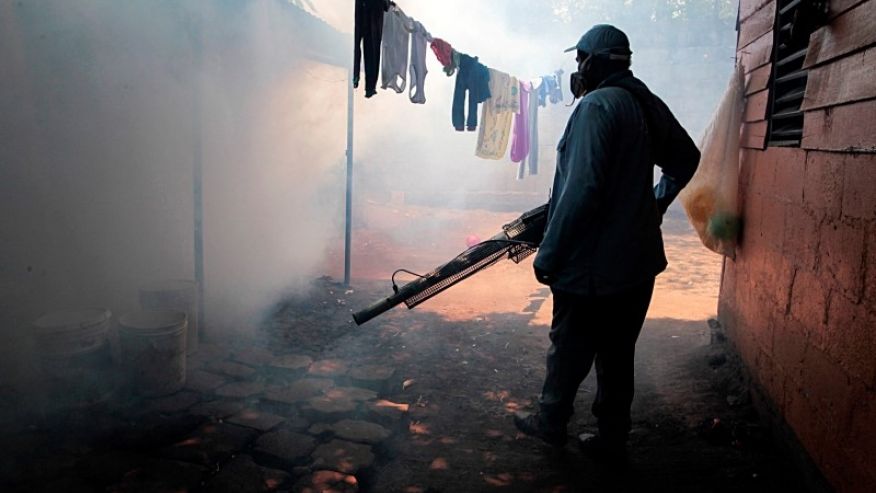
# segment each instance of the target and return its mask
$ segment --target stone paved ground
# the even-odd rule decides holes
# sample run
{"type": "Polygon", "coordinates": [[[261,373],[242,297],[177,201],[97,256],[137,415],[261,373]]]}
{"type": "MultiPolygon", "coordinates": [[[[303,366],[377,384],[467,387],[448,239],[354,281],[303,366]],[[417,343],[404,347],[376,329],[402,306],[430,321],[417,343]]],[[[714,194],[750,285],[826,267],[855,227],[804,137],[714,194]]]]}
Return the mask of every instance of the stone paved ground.
{"type": "MultiPolygon", "coordinates": [[[[594,462],[571,445],[557,452],[515,432],[510,417],[514,411],[531,408],[540,386],[551,302],[547,290],[532,281],[529,265],[502,264],[410,312],[399,308],[360,328],[350,323],[350,312],[388,294],[387,281],[358,281],[352,291],[324,279],[314,283],[311,292],[281,304],[254,334],[205,341],[189,361],[187,388],[173,395],[143,400],[120,393],[99,405],[44,414],[21,414],[0,428],[4,452],[0,460],[0,491],[220,492],[310,492],[625,491],[806,491],[795,472],[770,444],[751,411],[723,345],[710,345],[711,334],[706,319],[715,293],[703,295],[702,279],[715,276],[707,256],[685,254],[689,237],[671,238],[667,239],[670,256],[683,256],[690,284],[678,272],[658,284],[658,294],[638,347],[636,399],[630,463],[619,471],[594,462]]],[[[593,429],[588,410],[595,386],[592,374],[582,387],[571,431],[593,429]]]]}

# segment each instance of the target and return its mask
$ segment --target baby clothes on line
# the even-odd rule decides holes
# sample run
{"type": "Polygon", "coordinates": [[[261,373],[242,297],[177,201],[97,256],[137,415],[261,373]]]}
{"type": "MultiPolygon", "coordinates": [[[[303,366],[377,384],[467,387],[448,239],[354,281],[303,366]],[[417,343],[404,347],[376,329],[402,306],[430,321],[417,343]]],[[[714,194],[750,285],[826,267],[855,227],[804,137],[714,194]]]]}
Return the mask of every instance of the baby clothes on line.
{"type": "Polygon", "coordinates": [[[426,65],[427,42],[431,37],[420,22],[411,20],[411,37],[410,84],[409,96],[411,101],[416,104],[425,104],[426,100],[425,93],[425,81],[428,71],[426,65]]]}
{"type": "Polygon", "coordinates": [[[497,160],[502,159],[506,153],[510,137],[513,116],[520,111],[519,83],[517,79],[505,73],[489,68],[489,86],[491,98],[484,103],[482,111],[482,119],[476,152],[477,157],[497,160]]]}
{"type": "Polygon", "coordinates": [[[397,93],[402,93],[406,89],[408,66],[408,59],[410,40],[409,24],[411,22],[402,11],[393,7],[384,17],[382,53],[382,65],[381,76],[383,89],[392,89],[397,93]]]}
{"type": "Polygon", "coordinates": [[[365,95],[367,99],[375,95],[380,66],[381,45],[383,32],[384,14],[389,8],[390,2],[386,0],[355,0],[355,16],[354,37],[355,41],[354,56],[353,86],[358,87],[360,82],[361,66],[364,58],[365,80],[365,95]]]}
{"type": "Polygon", "coordinates": [[[457,131],[467,130],[472,131],[476,130],[478,122],[477,111],[479,104],[490,98],[491,94],[490,87],[490,75],[487,68],[479,62],[477,57],[460,54],[459,69],[457,75],[452,106],[452,124],[457,131]],[[465,114],[465,101],[466,93],[468,93],[468,115],[465,114]]]}

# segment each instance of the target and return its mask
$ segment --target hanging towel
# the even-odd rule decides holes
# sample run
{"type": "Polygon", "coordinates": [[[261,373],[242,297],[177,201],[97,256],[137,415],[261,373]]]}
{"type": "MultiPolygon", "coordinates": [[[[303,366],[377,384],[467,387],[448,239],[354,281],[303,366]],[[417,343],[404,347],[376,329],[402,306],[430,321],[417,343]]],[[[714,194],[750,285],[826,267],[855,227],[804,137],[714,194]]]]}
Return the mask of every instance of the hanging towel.
{"type": "Polygon", "coordinates": [[[477,115],[478,105],[491,97],[489,75],[487,68],[479,62],[477,57],[460,54],[459,69],[457,75],[452,106],[452,124],[457,131],[467,130],[472,131],[476,130],[478,122],[477,115]],[[468,93],[468,115],[465,114],[465,101],[466,93],[468,93]]]}
{"type": "Polygon", "coordinates": [[[392,8],[384,18],[382,53],[382,63],[381,76],[383,89],[392,89],[397,93],[404,93],[407,83],[408,59],[410,40],[409,26],[410,20],[397,8],[392,8]]]}
{"type": "Polygon", "coordinates": [[[360,82],[361,66],[363,59],[365,67],[365,97],[369,98],[376,94],[376,88],[380,66],[381,43],[383,34],[384,14],[389,8],[390,4],[387,0],[355,0],[355,18],[354,37],[355,41],[354,54],[353,87],[358,87],[360,82]]]}
{"type": "Polygon", "coordinates": [[[530,122],[529,115],[530,110],[529,103],[529,96],[532,89],[531,83],[523,82],[519,82],[519,88],[520,110],[514,117],[513,137],[510,156],[513,163],[521,163],[521,170],[524,166],[524,162],[530,151],[530,131],[529,126],[530,122]]]}
{"type": "Polygon", "coordinates": [[[505,156],[510,139],[511,127],[514,114],[520,111],[519,81],[508,74],[489,68],[489,86],[491,98],[483,104],[481,125],[476,152],[477,156],[486,159],[500,160],[505,156]]]}
{"type": "Polygon", "coordinates": [[[425,93],[425,81],[428,71],[426,65],[427,42],[431,37],[420,22],[411,20],[411,51],[410,72],[411,82],[409,96],[411,101],[416,104],[425,104],[426,100],[425,93]]]}

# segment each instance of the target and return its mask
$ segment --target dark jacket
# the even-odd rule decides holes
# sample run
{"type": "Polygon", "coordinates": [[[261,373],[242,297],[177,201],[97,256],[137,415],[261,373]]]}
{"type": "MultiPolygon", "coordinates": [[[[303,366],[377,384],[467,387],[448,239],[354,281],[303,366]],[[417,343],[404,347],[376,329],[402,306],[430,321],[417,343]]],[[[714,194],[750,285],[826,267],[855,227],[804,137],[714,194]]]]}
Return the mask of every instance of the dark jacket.
{"type": "Polygon", "coordinates": [[[664,103],[628,70],[611,76],[596,89],[585,96],[575,109],[558,144],[557,166],[545,235],[535,260],[536,268],[549,274],[554,280],[552,287],[559,290],[584,295],[608,294],[617,292],[651,279],[667,267],[660,227],[662,217],[673,200],[694,174],[701,156],[697,147],[664,103]],[[654,164],[662,168],[663,176],[657,186],[652,185],[654,164]]]}
{"type": "Polygon", "coordinates": [[[452,124],[457,131],[469,130],[474,131],[477,127],[477,113],[478,105],[491,97],[489,86],[490,77],[488,69],[478,61],[478,57],[471,57],[461,53],[452,105],[452,124]],[[465,100],[466,92],[468,92],[468,115],[465,114],[465,100]]]}

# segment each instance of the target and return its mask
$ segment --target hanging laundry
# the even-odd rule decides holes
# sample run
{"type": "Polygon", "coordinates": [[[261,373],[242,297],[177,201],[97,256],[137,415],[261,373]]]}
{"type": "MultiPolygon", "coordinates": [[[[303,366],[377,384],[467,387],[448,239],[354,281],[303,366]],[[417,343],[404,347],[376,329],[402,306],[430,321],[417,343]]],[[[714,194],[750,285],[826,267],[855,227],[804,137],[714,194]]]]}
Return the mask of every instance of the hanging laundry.
{"type": "Polygon", "coordinates": [[[365,72],[365,97],[369,98],[376,94],[376,88],[380,65],[381,44],[383,32],[384,14],[389,8],[391,3],[387,0],[355,0],[355,23],[354,32],[355,42],[354,57],[353,86],[358,87],[360,82],[361,64],[364,58],[365,72]]]}
{"type": "Polygon", "coordinates": [[[538,174],[539,162],[539,143],[538,122],[539,102],[537,96],[543,84],[543,80],[540,79],[532,83],[532,89],[529,95],[529,117],[530,147],[529,154],[526,160],[521,161],[518,173],[518,179],[523,179],[527,165],[528,163],[529,175],[533,176],[538,174]]]}
{"type": "Polygon", "coordinates": [[[460,54],[459,59],[459,69],[457,75],[452,107],[452,124],[457,131],[467,130],[472,131],[476,130],[478,122],[477,113],[478,105],[491,97],[490,84],[490,74],[487,68],[479,62],[477,57],[460,54]],[[465,114],[465,101],[466,93],[468,93],[468,115],[465,114]]]}
{"type": "Polygon", "coordinates": [[[443,69],[445,73],[448,77],[452,76],[458,68],[460,63],[460,53],[455,50],[452,50],[451,63],[443,69]]]}
{"type": "MultiPolygon", "coordinates": [[[[521,170],[524,166],[524,162],[530,151],[529,104],[529,97],[532,87],[531,83],[520,81],[519,86],[520,110],[514,117],[513,136],[510,155],[512,162],[521,163],[521,170]]],[[[517,178],[522,178],[519,173],[517,178]]]]}
{"type": "Polygon", "coordinates": [[[382,52],[382,67],[381,71],[382,89],[392,89],[397,93],[404,93],[407,82],[408,60],[410,41],[410,21],[404,13],[398,8],[392,8],[384,17],[382,52]]]}
{"type": "Polygon", "coordinates": [[[564,95],[562,89],[563,70],[560,69],[555,72],[555,85],[552,85],[550,96],[550,100],[552,104],[559,104],[564,102],[564,95]]]}
{"type": "Polygon", "coordinates": [[[460,54],[447,42],[439,38],[434,38],[431,43],[431,48],[434,53],[443,67],[443,70],[448,77],[453,76],[455,72],[458,68],[460,63],[460,54]]]}
{"type": "Polygon", "coordinates": [[[480,130],[476,152],[477,157],[497,160],[502,159],[506,153],[510,137],[512,121],[515,113],[520,112],[520,88],[518,79],[507,74],[493,69],[489,69],[489,86],[491,98],[484,103],[480,130]]]}
{"type": "Polygon", "coordinates": [[[410,24],[411,30],[411,49],[410,72],[411,82],[409,94],[410,100],[416,104],[425,104],[426,100],[425,93],[425,81],[428,71],[426,65],[427,44],[431,37],[422,24],[412,19],[410,24]]]}
{"type": "Polygon", "coordinates": [[[557,104],[562,103],[564,99],[562,91],[562,82],[561,82],[563,71],[558,69],[554,74],[544,76],[542,86],[539,92],[539,106],[546,107],[548,100],[553,104],[557,104]]]}

